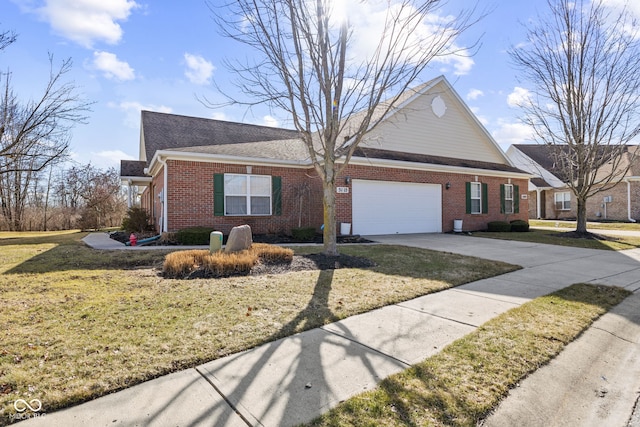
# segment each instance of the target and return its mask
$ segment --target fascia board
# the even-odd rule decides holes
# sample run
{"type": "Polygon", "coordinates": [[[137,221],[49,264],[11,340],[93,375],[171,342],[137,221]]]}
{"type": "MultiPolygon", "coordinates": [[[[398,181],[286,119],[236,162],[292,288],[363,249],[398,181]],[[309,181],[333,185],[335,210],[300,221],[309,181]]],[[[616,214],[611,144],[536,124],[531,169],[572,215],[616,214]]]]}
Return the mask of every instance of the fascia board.
{"type": "Polygon", "coordinates": [[[220,163],[259,166],[288,167],[293,168],[309,168],[312,164],[308,161],[285,160],[271,159],[263,159],[259,158],[216,154],[202,153],[188,153],[177,151],[163,150],[156,151],[148,169],[150,174],[153,175],[156,173],[159,166],[158,158],[161,157],[165,160],[172,160],[193,161],[209,163],[220,163]]]}
{"type": "Polygon", "coordinates": [[[469,168],[457,166],[440,165],[381,159],[365,159],[353,158],[348,164],[355,165],[403,169],[449,173],[456,173],[470,175],[476,175],[500,177],[515,178],[529,179],[534,176],[528,173],[523,173],[503,171],[497,171],[475,168],[469,168]]]}

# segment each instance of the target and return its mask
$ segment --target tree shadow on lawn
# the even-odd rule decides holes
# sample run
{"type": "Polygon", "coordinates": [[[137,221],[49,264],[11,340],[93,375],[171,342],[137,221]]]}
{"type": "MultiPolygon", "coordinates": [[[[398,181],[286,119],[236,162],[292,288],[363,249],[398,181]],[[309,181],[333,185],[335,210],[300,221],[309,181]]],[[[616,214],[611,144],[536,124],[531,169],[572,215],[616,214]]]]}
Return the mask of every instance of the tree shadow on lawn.
{"type": "Polygon", "coordinates": [[[67,235],[32,237],[13,239],[0,239],[0,253],[4,250],[9,250],[6,246],[20,246],[27,252],[32,251],[33,254],[26,255],[26,259],[8,270],[3,274],[21,274],[25,273],[38,274],[61,271],[80,270],[114,270],[131,269],[141,267],[160,267],[166,254],[174,250],[134,251],[112,250],[98,250],[87,247],[80,240],[86,233],[79,232],[67,235]],[[36,248],[41,245],[56,245],[49,248],[36,248]]]}

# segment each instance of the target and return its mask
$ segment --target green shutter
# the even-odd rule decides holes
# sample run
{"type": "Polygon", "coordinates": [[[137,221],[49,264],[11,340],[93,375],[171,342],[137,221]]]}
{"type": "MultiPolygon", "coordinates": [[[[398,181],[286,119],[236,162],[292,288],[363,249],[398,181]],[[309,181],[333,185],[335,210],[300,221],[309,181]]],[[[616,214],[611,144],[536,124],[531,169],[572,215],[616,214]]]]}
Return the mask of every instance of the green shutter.
{"type": "Polygon", "coordinates": [[[272,176],[272,214],[278,216],[282,215],[282,202],[281,177],[277,176],[272,176]]]}
{"type": "Polygon", "coordinates": [[[505,213],[505,186],[504,184],[500,184],[500,213],[505,213]]]}
{"type": "Polygon", "coordinates": [[[482,213],[487,215],[488,211],[488,184],[484,183],[482,185],[481,183],[482,195],[482,213]]]}
{"type": "Polygon", "coordinates": [[[466,212],[467,214],[471,214],[471,185],[470,181],[465,183],[466,193],[466,212]]]}
{"type": "Polygon", "coordinates": [[[224,174],[214,174],[214,216],[224,216],[224,174]]]}
{"type": "Polygon", "coordinates": [[[519,213],[519,198],[520,200],[519,193],[519,186],[515,185],[513,187],[514,207],[514,213],[519,213]]]}

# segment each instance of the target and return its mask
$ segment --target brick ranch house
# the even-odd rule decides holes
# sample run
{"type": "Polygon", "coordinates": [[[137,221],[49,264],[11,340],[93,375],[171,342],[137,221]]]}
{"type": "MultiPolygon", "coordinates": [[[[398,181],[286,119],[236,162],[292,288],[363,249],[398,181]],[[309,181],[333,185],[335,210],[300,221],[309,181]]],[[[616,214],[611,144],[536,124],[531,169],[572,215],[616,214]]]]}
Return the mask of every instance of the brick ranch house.
{"type": "MultiPolygon", "coordinates": [[[[529,218],[550,219],[574,219],[577,215],[577,203],[573,194],[561,178],[561,172],[555,170],[550,147],[536,144],[514,144],[507,150],[507,154],[513,163],[521,169],[527,171],[533,175],[529,184],[529,218]]],[[[640,150],[621,181],[610,189],[599,193],[587,201],[587,220],[605,220],[628,221],[634,222],[640,219],[640,156],[640,150]]],[[[634,156],[635,151],[640,149],[637,145],[628,145],[626,149],[620,164],[621,172],[627,167],[634,156]]]]}
{"type": "MultiPolygon", "coordinates": [[[[337,182],[336,197],[338,230],[347,233],[366,235],[405,233],[446,232],[453,230],[454,220],[462,219],[464,231],[486,229],[488,221],[526,219],[528,210],[527,188],[529,175],[514,166],[444,77],[438,77],[406,93],[397,109],[382,122],[359,147],[337,182]]],[[[144,111],[141,115],[141,128],[139,161],[121,161],[121,180],[130,188],[130,203],[138,199],[141,206],[148,210],[158,231],[173,231],[192,226],[212,227],[227,234],[234,225],[249,224],[255,234],[286,233],[299,226],[312,226],[319,230],[323,221],[322,184],[310,160],[309,153],[295,131],[215,120],[144,111]]]]}

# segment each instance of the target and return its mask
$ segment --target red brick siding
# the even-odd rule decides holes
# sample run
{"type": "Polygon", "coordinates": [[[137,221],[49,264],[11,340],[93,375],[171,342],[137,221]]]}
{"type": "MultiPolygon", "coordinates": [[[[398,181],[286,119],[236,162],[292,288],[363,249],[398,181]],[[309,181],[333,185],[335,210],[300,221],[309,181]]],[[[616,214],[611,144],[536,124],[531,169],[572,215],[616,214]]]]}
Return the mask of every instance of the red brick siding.
{"type": "MultiPolygon", "coordinates": [[[[607,203],[606,212],[606,219],[612,220],[627,221],[629,216],[628,205],[627,183],[623,182],[614,186],[612,189],[598,193],[592,197],[587,202],[587,220],[600,220],[605,219],[605,211],[603,198],[606,196],[612,196],[612,203],[607,203]]],[[[551,219],[575,219],[577,215],[577,202],[572,192],[571,194],[571,209],[567,211],[555,210],[555,193],[568,192],[572,190],[550,190],[542,193],[545,198],[546,212],[542,212],[542,218],[551,219]]],[[[634,220],[640,218],[640,183],[636,182],[631,182],[631,216],[634,220]]],[[[534,196],[536,192],[531,192],[534,196]]]]}
{"type": "MultiPolygon", "coordinates": [[[[215,173],[248,173],[245,165],[168,160],[168,229],[172,231],[194,226],[208,226],[228,234],[232,227],[243,224],[251,225],[253,232],[258,234],[282,232],[287,233],[298,225],[300,213],[299,202],[296,191],[300,184],[306,183],[310,186],[311,202],[305,201],[303,206],[302,225],[319,227],[323,222],[322,191],[321,182],[314,169],[294,169],[278,167],[253,166],[250,174],[277,176],[282,177],[282,216],[214,216],[213,179],[215,173]]],[[[500,184],[508,184],[508,178],[477,176],[479,182],[488,183],[488,214],[466,215],[466,203],[465,182],[476,181],[476,175],[468,175],[350,165],[336,181],[338,186],[345,186],[345,175],[355,179],[360,179],[441,184],[443,189],[442,206],[443,232],[452,231],[454,219],[463,219],[463,230],[468,231],[485,229],[488,221],[501,220],[527,219],[528,199],[520,199],[520,213],[506,216],[500,213],[500,184]],[[451,189],[445,189],[446,182],[451,182],[451,189]]],[[[349,194],[336,194],[337,222],[352,222],[351,190],[349,194]]],[[[512,179],[512,183],[519,186],[521,194],[526,194],[527,179],[512,179]]],[[[161,190],[162,170],[154,179],[155,194],[161,190]]]]}
{"type": "Polygon", "coordinates": [[[247,167],[243,165],[232,165],[220,163],[209,163],[169,160],[168,165],[169,176],[168,181],[169,190],[168,195],[169,220],[168,229],[172,231],[194,226],[212,227],[227,235],[234,226],[245,224],[250,225],[254,233],[260,234],[282,232],[288,233],[293,228],[298,227],[299,219],[302,226],[319,226],[322,222],[322,197],[320,180],[308,177],[316,175],[312,170],[257,166],[252,166],[251,174],[259,175],[280,176],[282,180],[282,215],[262,216],[214,216],[214,195],[213,178],[216,173],[232,173],[247,174],[247,167]],[[299,184],[309,182],[311,203],[308,197],[303,201],[302,215],[300,215],[300,199],[296,196],[299,184]]]}

